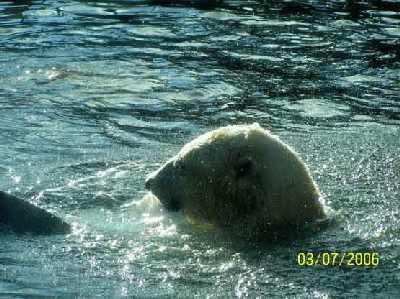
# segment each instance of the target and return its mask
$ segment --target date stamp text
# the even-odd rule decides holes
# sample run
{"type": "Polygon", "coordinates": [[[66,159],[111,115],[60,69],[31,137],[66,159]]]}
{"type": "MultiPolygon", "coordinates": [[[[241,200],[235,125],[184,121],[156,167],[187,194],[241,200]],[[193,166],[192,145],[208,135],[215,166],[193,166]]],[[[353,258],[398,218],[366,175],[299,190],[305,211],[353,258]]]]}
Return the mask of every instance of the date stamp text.
{"type": "Polygon", "coordinates": [[[379,265],[379,254],[376,252],[305,252],[302,251],[297,253],[297,264],[304,267],[311,266],[338,266],[361,267],[375,267],[379,265]]]}

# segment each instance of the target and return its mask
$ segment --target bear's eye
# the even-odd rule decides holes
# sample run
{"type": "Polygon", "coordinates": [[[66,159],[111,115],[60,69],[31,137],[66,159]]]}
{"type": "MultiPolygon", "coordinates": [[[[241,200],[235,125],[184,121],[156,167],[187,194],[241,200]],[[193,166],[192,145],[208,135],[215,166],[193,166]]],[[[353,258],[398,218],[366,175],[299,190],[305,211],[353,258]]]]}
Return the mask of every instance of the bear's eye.
{"type": "Polygon", "coordinates": [[[175,165],[176,169],[182,172],[186,171],[186,167],[187,168],[185,164],[181,162],[177,162],[179,163],[175,163],[175,165]]]}
{"type": "Polygon", "coordinates": [[[253,161],[248,158],[244,158],[246,159],[241,159],[238,164],[235,168],[236,172],[236,176],[239,178],[244,176],[246,175],[252,170],[253,166],[253,161]]]}

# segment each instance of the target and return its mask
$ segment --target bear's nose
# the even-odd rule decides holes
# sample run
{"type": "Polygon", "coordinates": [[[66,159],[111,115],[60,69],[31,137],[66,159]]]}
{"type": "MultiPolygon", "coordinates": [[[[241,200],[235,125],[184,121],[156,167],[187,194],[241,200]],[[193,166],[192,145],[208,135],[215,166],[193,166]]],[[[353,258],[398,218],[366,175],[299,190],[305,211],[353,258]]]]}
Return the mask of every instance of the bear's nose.
{"type": "Polygon", "coordinates": [[[150,190],[153,182],[154,180],[154,178],[150,176],[146,178],[145,183],[145,188],[148,190],[150,190]]]}

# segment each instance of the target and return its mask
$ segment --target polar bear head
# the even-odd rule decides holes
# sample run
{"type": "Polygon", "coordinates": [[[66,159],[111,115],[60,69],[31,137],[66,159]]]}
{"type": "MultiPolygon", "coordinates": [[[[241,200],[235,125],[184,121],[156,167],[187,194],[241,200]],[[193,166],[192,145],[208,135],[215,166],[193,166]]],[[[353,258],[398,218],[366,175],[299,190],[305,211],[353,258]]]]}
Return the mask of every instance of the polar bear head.
{"type": "Polygon", "coordinates": [[[199,221],[223,227],[232,226],[247,226],[262,230],[277,226],[298,225],[326,217],[323,205],[319,200],[320,193],[310,174],[308,169],[299,156],[276,136],[256,124],[250,125],[239,125],[223,127],[204,134],[185,145],[176,156],[172,158],[157,170],[147,177],[146,186],[160,201],[168,210],[183,210],[186,215],[199,221]]]}

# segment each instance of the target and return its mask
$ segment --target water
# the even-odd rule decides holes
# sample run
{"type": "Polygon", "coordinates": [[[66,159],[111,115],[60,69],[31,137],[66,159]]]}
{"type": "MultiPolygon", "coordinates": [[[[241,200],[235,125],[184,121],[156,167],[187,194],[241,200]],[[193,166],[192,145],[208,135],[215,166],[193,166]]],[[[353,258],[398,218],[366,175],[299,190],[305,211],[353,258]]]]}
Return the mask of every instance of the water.
{"type": "Polygon", "coordinates": [[[0,188],[56,213],[74,225],[74,233],[66,236],[41,236],[19,235],[0,230],[0,298],[80,297],[84,298],[157,297],[294,297],[306,298],[371,297],[394,298],[400,295],[399,121],[400,113],[399,13],[372,8],[358,18],[347,14],[341,1],[327,3],[308,1],[314,8],[292,13],[279,1],[225,1],[222,8],[205,10],[194,7],[159,6],[140,1],[48,1],[0,2],[0,188]],[[173,154],[186,142],[203,132],[227,124],[251,123],[255,121],[270,129],[295,148],[308,164],[329,205],[337,211],[337,224],[309,237],[270,244],[247,244],[216,234],[198,231],[187,225],[179,215],[169,215],[156,210],[123,206],[144,197],[144,177],[173,154]],[[296,255],[300,252],[375,252],[379,254],[379,265],[375,267],[351,266],[298,266],[296,255]]]}

